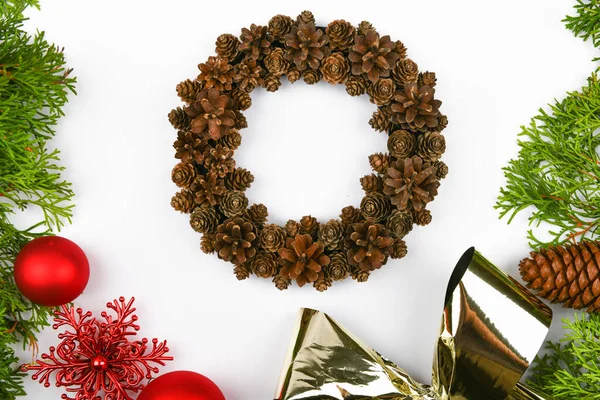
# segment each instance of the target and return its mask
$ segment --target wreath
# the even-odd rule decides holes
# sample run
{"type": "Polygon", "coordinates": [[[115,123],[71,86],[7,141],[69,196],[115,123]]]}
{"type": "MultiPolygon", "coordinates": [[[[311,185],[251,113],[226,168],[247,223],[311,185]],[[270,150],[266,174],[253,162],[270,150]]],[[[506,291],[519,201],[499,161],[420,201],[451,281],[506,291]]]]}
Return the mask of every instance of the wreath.
{"type": "Polygon", "coordinates": [[[278,14],[265,26],[253,25],[242,30],[239,38],[231,34],[221,34],[216,41],[216,55],[199,65],[200,74],[193,80],[188,79],[178,84],[176,90],[185,105],[169,112],[169,121],[178,131],[174,146],[179,163],[172,170],[172,180],[181,190],[171,199],[173,209],[190,214],[190,227],[202,234],[200,247],[207,254],[216,253],[219,258],[234,265],[234,273],[240,281],[252,275],[272,280],[281,291],[295,281],[300,287],[310,282],[318,291],[324,291],[334,282],[350,277],[360,282],[366,281],[372,271],[383,266],[389,258],[402,258],[408,253],[404,238],[415,225],[427,225],[431,220],[431,212],[425,208],[436,196],[440,180],[446,176],[448,168],[440,159],[446,148],[444,136],[440,132],[447,126],[447,118],[438,111],[442,101],[434,99],[436,77],[434,72],[419,72],[417,64],[409,58],[404,45],[378,33],[369,22],[363,21],[357,27],[343,20],[335,20],[325,27],[317,27],[312,12],[304,11],[295,19],[278,14]],[[347,93],[354,97],[366,93],[377,108],[369,123],[373,129],[388,134],[388,152],[368,156],[374,173],[359,179],[366,194],[358,207],[348,206],[342,209],[340,217],[321,224],[309,214],[298,221],[290,220],[283,226],[267,223],[267,207],[262,204],[250,204],[244,192],[255,179],[249,170],[235,166],[234,153],[241,143],[240,131],[248,125],[242,112],[251,106],[250,93],[259,86],[270,92],[278,90],[284,75],[292,84],[302,78],[309,85],[322,80],[330,84],[345,84],[347,93]]]}

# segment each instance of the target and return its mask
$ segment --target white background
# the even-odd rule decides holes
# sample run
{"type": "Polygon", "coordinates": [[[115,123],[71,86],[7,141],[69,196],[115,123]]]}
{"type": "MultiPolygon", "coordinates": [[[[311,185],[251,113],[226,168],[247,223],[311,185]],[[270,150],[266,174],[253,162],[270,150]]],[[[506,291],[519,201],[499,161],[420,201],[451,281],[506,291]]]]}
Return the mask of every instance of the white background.
{"type": "MultiPolygon", "coordinates": [[[[62,150],[62,163],[68,168],[64,176],[74,184],[76,206],[74,222],[60,233],[78,243],[88,255],[92,269],[89,287],[76,303],[99,314],[106,302],[119,296],[136,296],[142,336],[167,338],[175,361],[162,371],[188,369],[210,376],[222,389],[228,400],[266,400],[272,397],[297,310],[305,305],[326,311],[365,341],[424,382],[428,382],[446,283],[455,262],[467,247],[474,245],[501,268],[516,277],[518,261],[528,254],[525,214],[508,227],[493,207],[503,179],[501,168],[517,153],[516,134],[539,107],[582,85],[593,68],[593,46],[573,37],[560,22],[575,1],[433,1],[327,2],[320,0],[293,1],[91,1],[43,0],[41,12],[30,10],[28,28],[45,30],[48,39],[65,47],[65,54],[78,79],[78,97],[72,96],[53,143],[62,150]],[[451,122],[445,133],[448,147],[444,158],[451,170],[431,208],[434,221],[426,228],[417,227],[408,237],[409,255],[401,261],[392,260],[362,285],[349,279],[320,294],[309,287],[278,292],[269,281],[255,279],[237,282],[229,265],[198,250],[199,235],[191,230],[186,217],[172,210],[168,202],[177,189],[170,181],[170,170],[176,162],[171,145],[176,135],[166,119],[167,113],[179,104],[174,85],[198,74],[196,66],[214,52],[214,39],[223,32],[237,33],[252,22],[265,25],[274,14],[283,13],[294,17],[304,9],[312,10],[321,26],[339,17],[355,23],[369,19],[380,32],[402,40],[421,69],[438,73],[437,97],[443,100],[442,110],[451,122]]],[[[255,90],[252,107],[246,114],[250,127],[242,131],[243,145],[236,155],[238,165],[250,169],[257,179],[248,194],[252,202],[265,202],[275,223],[311,213],[322,221],[336,217],[343,205],[358,205],[362,196],[358,179],[369,172],[368,154],[385,150],[385,136],[371,130],[367,122],[375,108],[366,97],[350,98],[342,86],[332,87],[324,83],[312,87],[298,81],[293,88],[287,82],[276,94],[255,90]]],[[[28,381],[29,399],[59,399],[62,390],[28,381]]],[[[46,330],[40,337],[41,350],[57,343],[56,331],[46,330]]],[[[560,318],[571,314],[557,311],[551,337],[561,334],[560,318]]]]}

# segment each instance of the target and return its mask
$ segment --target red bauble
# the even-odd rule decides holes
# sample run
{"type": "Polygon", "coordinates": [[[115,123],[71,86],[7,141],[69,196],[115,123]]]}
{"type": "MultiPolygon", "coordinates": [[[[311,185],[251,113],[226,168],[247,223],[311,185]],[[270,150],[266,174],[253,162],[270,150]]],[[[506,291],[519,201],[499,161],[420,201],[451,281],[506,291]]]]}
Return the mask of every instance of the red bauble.
{"type": "Polygon", "coordinates": [[[88,283],[90,271],[87,257],[78,245],[67,239],[55,236],[48,236],[35,239],[25,245],[16,258],[14,266],[14,276],[17,286],[23,295],[31,301],[44,306],[52,307],[69,303],[76,299],[83,291],[88,283]]]}
{"type": "Polygon", "coordinates": [[[211,380],[200,374],[188,371],[177,371],[161,375],[150,383],[140,394],[136,400],[226,400],[220,389],[211,380]]]}

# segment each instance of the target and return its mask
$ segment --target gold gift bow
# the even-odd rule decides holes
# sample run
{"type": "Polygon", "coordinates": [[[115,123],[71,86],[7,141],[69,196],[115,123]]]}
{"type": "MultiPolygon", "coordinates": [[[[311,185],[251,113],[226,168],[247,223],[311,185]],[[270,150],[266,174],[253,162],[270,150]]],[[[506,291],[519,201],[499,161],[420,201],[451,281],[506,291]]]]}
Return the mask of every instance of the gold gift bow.
{"type": "Polygon", "coordinates": [[[274,400],[494,400],[499,399],[522,400],[552,400],[549,396],[536,391],[518,382],[542,345],[551,322],[552,311],[517,282],[502,272],[471,247],[460,259],[451,276],[447,291],[440,333],[435,349],[432,385],[424,385],[415,381],[403,370],[364,344],[326,314],[315,310],[301,309],[274,400]]]}

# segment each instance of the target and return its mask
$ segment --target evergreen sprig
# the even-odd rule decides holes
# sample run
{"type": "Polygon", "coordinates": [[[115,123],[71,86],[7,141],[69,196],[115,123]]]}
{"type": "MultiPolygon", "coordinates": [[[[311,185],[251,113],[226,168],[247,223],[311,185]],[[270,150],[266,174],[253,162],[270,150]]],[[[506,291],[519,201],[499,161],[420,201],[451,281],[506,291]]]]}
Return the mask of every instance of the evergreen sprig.
{"type": "Polygon", "coordinates": [[[595,47],[600,47],[600,2],[596,0],[586,1],[578,0],[575,8],[578,14],[574,16],[567,16],[563,21],[568,29],[574,32],[576,36],[583,38],[583,40],[587,40],[591,38],[595,47]]]}
{"type": "Polygon", "coordinates": [[[47,42],[42,31],[32,35],[23,31],[24,11],[29,6],[39,8],[37,0],[10,0],[0,2],[0,399],[12,400],[25,393],[22,384],[23,375],[18,368],[18,360],[12,347],[17,343],[36,349],[36,334],[47,325],[53,310],[33,304],[22,296],[13,281],[13,262],[20,249],[33,238],[51,233],[51,229],[60,229],[72,216],[72,192],[69,183],[61,179],[60,173],[63,168],[58,165],[58,150],[48,150],[45,142],[54,135],[54,129],[70,92],[74,92],[75,80],[64,66],[65,62],[62,50],[47,42]],[[18,210],[24,210],[32,205],[43,211],[43,220],[26,230],[20,230],[11,223],[10,217],[18,210]]]}

